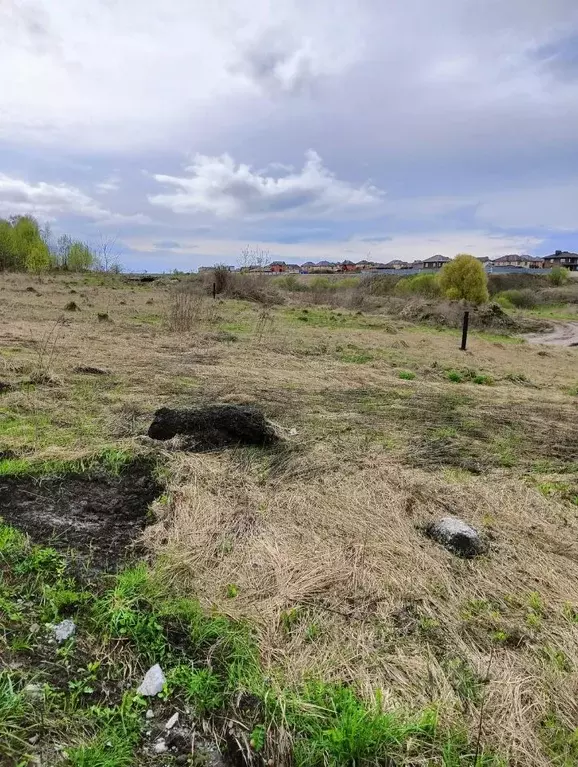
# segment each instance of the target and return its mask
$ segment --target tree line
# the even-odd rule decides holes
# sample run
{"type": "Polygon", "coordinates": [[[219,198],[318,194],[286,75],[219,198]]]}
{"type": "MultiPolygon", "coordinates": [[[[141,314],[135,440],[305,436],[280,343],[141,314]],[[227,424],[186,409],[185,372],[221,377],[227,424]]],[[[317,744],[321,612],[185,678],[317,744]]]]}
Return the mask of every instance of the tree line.
{"type": "Polygon", "coordinates": [[[76,240],[65,234],[55,239],[48,224],[42,227],[34,216],[13,216],[7,219],[0,219],[0,271],[14,271],[29,272],[38,274],[53,270],[81,272],[90,270],[121,271],[114,250],[114,243],[110,241],[102,241],[100,246],[95,248],[80,240],[76,240]]]}

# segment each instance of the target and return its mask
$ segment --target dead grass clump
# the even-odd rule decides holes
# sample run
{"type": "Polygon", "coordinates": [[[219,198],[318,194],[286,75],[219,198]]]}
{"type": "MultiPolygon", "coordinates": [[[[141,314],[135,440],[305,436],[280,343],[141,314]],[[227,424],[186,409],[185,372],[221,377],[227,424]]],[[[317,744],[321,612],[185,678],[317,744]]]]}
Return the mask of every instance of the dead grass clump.
{"type": "Polygon", "coordinates": [[[578,638],[564,615],[578,590],[578,550],[571,542],[578,532],[578,523],[523,483],[499,478],[470,479],[465,485],[449,484],[434,476],[392,465],[387,457],[367,459],[359,470],[351,470],[338,454],[296,455],[296,467],[290,454],[270,479],[266,463],[252,451],[241,465],[235,456],[191,456],[174,458],[174,482],[167,505],[157,506],[158,523],[144,532],[148,546],[165,559],[164,576],[184,593],[198,595],[205,604],[234,616],[252,618],[257,624],[264,663],[282,672],[282,684],[296,685],[310,676],[348,680],[370,697],[379,689],[385,707],[439,705],[444,721],[464,718],[474,738],[478,726],[483,689],[487,689],[483,727],[484,739],[520,764],[544,767],[550,763],[541,743],[541,724],[553,709],[566,721],[576,715],[574,676],[543,660],[543,647],[555,648],[552,656],[578,660],[578,638]],[[464,518],[491,538],[491,554],[476,561],[461,561],[421,535],[418,527],[449,513],[464,518]],[[483,683],[491,654],[493,658],[489,683],[483,683]],[[301,481],[305,462],[309,461],[308,482],[301,481]]]}
{"type": "Polygon", "coordinates": [[[75,301],[71,301],[66,304],[65,309],[67,311],[73,312],[80,311],[80,307],[78,305],[75,301]]]}
{"type": "Polygon", "coordinates": [[[211,300],[193,290],[185,283],[172,290],[170,295],[167,322],[168,327],[171,332],[182,333],[190,332],[212,322],[214,315],[214,310],[211,300]]]}

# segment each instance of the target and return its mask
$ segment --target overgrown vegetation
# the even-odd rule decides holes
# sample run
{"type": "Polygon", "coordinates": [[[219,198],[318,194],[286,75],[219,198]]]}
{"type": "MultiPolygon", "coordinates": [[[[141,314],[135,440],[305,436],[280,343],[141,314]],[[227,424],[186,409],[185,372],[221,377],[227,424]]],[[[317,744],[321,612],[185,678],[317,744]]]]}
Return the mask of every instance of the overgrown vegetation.
{"type": "Polygon", "coordinates": [[[86,243],[64,234],[55,240],[48,224],[41,228],[39,222],[32,216],[13,216],[8,219],[0,219],[0,271],[26,271],[37,275],[53,270],[72,272],[83,272],[92,269],[119,271],[120,267],[116,258],[112,253],[112,243],[102,240],[100,247],[91,247],[86,243]]]}

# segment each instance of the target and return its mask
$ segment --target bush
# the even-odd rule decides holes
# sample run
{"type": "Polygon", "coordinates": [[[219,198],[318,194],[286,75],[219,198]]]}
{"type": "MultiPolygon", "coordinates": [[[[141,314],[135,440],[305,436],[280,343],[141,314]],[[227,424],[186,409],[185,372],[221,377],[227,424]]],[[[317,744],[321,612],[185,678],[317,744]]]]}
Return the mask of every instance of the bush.
{"type": "Polygon", "coordinates": [[[213,270],[213,282],[215,286],[215,292],[218,294],[225,293],[231,282],[231,273],[227,266],[218,263],[213,270]]]}
{"type": "Polygon", "coordinates": [[[307,285],[294,274],[288,274],[275,280],[275,287],[292,292],[302,292],[307,290],[307,285]]]}
{"type": "Polygon", "coordinates": [[[495,300],[502,305],[520,308],[532,308],[536,306],[538,302],[535,294],[531,290],[527,289],[519,290],[514,289],[503,291],[495,296],[495,300]]]}
{"type": "Polygon", "coordinates": [[[359,286],[360,289],[366,289],[370,294],[378,296],[390,296],[394,291],[396,286],[402,278],[396,275],[386,274],[388,275],[377,275],[362,279],[359,286]]]}
{"type": "Polygon", "coordinates": [[[439,276],[440,286],[449,299],[463,299],[477,305],[487,302],[489,297],[487,284],[489,280],[482,264],[472,256],[467,254],[459,254],[456,258],[443,266],[439,276]]]}
{"type": "Polygon", "coordinates": [[[427,297],[439,297],[442,293],[438,275],[434,274],[425,273],[403,278],[399,281],[395,287],[395,293],[402,295],[412,294],[413,295],[421,295],[427,297]]]}
{"type": "Polygon", "coordinates": [[[558,287],[563,285],[567,283],[570,277],[569,271],[563,267],[557,266],[550,270],[548,275],[548,279],[551,285],[558,287]]]}
{"type": "Polygon", "coordinates": [[[533,291],[546,287],[549,283],[546,275],[539,270],[535,270],[535,273],[528,273],[490,274],[488,277],[488,287],[489,291],[492,296],[505,291],[529,289],[533,291]]]}

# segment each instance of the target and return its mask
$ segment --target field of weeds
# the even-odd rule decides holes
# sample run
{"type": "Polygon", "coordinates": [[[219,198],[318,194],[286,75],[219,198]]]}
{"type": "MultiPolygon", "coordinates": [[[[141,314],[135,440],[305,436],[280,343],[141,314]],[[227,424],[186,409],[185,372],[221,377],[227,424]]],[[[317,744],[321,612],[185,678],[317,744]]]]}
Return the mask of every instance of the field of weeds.
{"type": "Polygon", "coordinates": [[[115,276],[32,277],[0,275],[0,677],[0,762],[4,765],[119,767],[134,765],[296,765],[300,767],[399,765],[570,767],[578,762],[578,373],[576,349],[531,345],[512,335],[473,330],[465,354],[457,330],[416,325],[380,310],[347,309],[298,298],[277,306],[179,291],[170,283],[131,284],[115,276]],[[159,443],[145,436],[157,408],[189,408],[215,403],[256,404],[277,427],[283,439],[273,447],[237,447],[199,454],[184,449],[177,439],[159,443]],[[426,525],[450,514],[474,526],[489,544],[488,554],[462,560],[423,534],[426,525]],[[154,698],[137,693],[146,671],[159,663],[165,682],[154,698]],[[52,627],[72,619],[75,633],[59,642],[52,627]]]}

